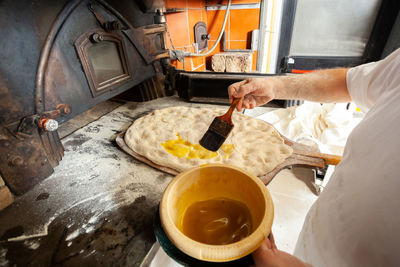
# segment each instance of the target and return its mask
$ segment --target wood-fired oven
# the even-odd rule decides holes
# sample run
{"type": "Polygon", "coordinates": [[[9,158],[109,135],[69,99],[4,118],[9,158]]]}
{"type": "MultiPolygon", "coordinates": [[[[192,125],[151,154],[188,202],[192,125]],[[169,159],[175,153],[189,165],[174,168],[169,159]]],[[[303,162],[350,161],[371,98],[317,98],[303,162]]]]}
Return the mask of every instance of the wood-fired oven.
{"type": "Polygon", "coordinates": [[[136,95],[141,88],[133,89],[136,85],[150,83],[158,95],[166,95],[163,89],[161,59],[169,57],[165,42],[165,25],[156,10],[162,10],[164,5],[163,1],[93,1],[86,0],[58,1],[9,1],[1,2],[0,17],[1,25],[9,25],[0,29],[2,37],[0,55],[0,111],[0,173],[11,190],[17,194],[21,194],[52,173],[54,168],[63,157],[63,148],[56,130],[57,124],[61,124],[92,107],[125,91],[132,89],[136,95]]]}

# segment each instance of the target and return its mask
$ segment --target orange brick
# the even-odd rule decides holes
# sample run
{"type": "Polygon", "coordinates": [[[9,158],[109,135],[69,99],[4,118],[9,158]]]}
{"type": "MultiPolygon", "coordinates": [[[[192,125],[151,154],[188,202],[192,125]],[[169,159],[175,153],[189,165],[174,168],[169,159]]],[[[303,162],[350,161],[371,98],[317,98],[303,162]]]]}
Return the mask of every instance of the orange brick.
{"type": "Polygon", "coordinates": [[[247,41],[230,41],[230,49],[248,49],[251,47],[247,48],[247,41]]]}
{"type": "Polygon", "coordinates": [[[187,4],[186,0],[165,0],[165,6],[168,8],[187,8],[187,4]]]}
{"type": "Polygon", "coordinates": [[[188,31],[187,16],[187,12],[182,12],[180,13],[168,14],[166,17],[168,29],[175,47],[185,46],[190,45],[189,40],[188,31]]]}
{"type": "MultiPolygon", "coordinates": [[[[208,11],[207,14],[207,21],[208,31],[211,35],[211,40],[215,40],[217,39],[222,27],[224,19],[225,14],[226,10],[217,10],[215,11],[208,11]]],[[[228,16],[228,21],[225,30],[227,32],[229,28],[229,18],[228,16]]]]}
{"type": "Polygon", "coordinates": [[[193,57],[191,58],[192,62],[193,66],[192,65],[191,71],[199,71],[204,70],[204,64],[205,60],[204,57],[193,57]],[[201,67],[199,66],[203,65],[203,67],[201,67]]]}
{"type": "Polygon", "coordinates": [[[254,51],[253,54],[253,59],[252,70],[256,70],[257,62],[258,51],[254,51]]]}
{"type": "MultiPolygon", "coordinates": [[[[206,5],[215,5],[222,4],[226,5],[228,2],[228,0],[206,0],[206,5]]],[[[232,0],[231,2],[232,6],[234,4],[251,3],[259,3],[262,1],[260,0],[232,0]]]]}
{"type": "MultiPolygon", "coordinates": [[[[188,12],[189,26],[189,30],[190,42],[193,43],[194,43],[194,28],[195,24],[201,21],[202,15],[202,11],[200,10],[189,10],[188,12]]],[[[202,21],[205,22],[206,24],[206,21],[202,21]]]]}
{"type": "Polygon", "coordinates": [[[203,0],[188,0],[187,3],[187,7],[190,8],[205,8],[205,1],[203,0]]]}
{"type": "Polygon", "coordinates": [[[204,8],[202,11],[202,21],[204,21],[207,25],[208,23],[207,16],[207,12],[204,8]]]}
{"type": "Polygon", "coordinates": [[[231,10],[230,15],[230,40],[248,40],[250,37],[251,42],[251,33],[249,36],[249,32],[259,28],[259,17],[260,9],[241,9],[239,10],[231,10]]]}

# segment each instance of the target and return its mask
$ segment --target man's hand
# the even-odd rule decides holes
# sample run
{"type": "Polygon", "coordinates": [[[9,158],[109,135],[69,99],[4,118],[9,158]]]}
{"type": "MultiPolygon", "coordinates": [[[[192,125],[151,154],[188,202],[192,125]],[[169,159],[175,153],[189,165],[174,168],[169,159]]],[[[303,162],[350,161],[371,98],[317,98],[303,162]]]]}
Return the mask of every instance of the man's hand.
{"type": "Polygon", "coordinates": [[[273,80],[264,78],[251,78],[233,84],[228,87],[229,98],[231,103],[233,97],[238,98],[243,97],[243,101],[237,105],[237,109],[239,112],[243,108],[251,109],[257,106],[265,104],[272,100],[275,96],[273,88],[273,80]]]}
{"type": "Polygon", "coordinates": [[[285,252],[278,250],[275,243],[273,236],[271,232],[269,240],[268,237],[257,250],[253,252],[252,256],[257,267],[310,267],[312,266],[303,262],[299,259],[285,252]]]}

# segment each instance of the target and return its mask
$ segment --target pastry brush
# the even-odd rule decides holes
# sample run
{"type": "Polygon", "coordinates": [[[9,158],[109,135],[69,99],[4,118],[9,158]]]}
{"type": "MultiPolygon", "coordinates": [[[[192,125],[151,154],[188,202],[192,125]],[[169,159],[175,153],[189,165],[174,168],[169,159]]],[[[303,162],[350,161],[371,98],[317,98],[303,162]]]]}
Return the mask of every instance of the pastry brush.
{"type": "Polygon", "coordinates": [[[234,110],[236,106],[241,100],[241,98],[233,98],[232,104],[229,109],[224,115],[216,117],[214,119],[206,132],[199,142],[201,146],[202,146],[208,150],[213,151],[217,151],[221,146],[224,142],[233,128],[234,126],[231,119],[234,110]]]}

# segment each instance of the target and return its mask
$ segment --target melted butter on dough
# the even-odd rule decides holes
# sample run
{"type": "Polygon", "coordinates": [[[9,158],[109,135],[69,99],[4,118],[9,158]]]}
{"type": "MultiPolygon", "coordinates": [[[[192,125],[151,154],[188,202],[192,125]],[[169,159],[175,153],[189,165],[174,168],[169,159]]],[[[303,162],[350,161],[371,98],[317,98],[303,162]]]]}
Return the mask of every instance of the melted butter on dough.
{"type": "Polygon", "coordinates": [[[229,159],[231,155],[234,150],[234,144],[223,144],[220,149],[225,153],[224,157],[225,159],[229,159]]]}
{"type": "MultiPolygon", "coordinates": [[[[210,151],[206,149],[199,144],[193,144],[186,140],[182,139],[179,133],[177,133],[177,139],[168,140],[161,144],[167,152],[177,157],[189,159],[210,159],[218,156],[217,152],[210,151]]],[[[229,158],[234,149],[234,144],[223,144],[220,149],[224,154],[224,158],[227,159],[229,158]]]]}

